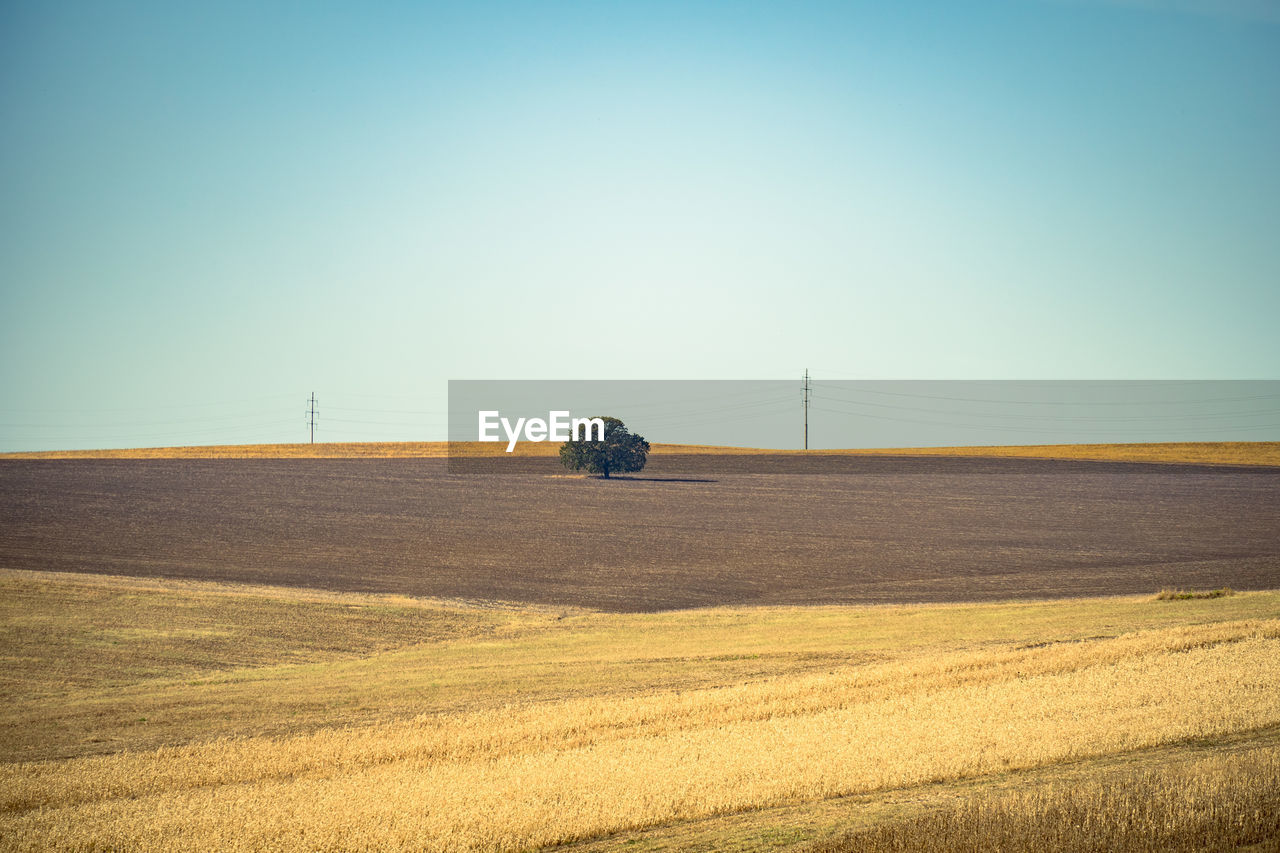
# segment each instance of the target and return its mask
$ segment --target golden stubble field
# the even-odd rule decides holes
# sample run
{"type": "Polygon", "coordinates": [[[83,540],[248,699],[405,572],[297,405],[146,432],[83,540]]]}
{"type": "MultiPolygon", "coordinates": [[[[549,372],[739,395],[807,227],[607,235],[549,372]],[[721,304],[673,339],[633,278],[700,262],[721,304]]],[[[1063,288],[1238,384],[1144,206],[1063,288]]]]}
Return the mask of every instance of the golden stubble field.
{"type": "Polygon", "coordinates": [[[5,674],[0,776],[0,845],[7,849],[530,850],[571,843],[589,849],[894,849],[895,839],[960,837],[965,827],[992,820],[1041,844],[1059,816],[1103,807],[1154,838],[1171,809],[1182,815],[1178,837],[1254,842],[1277,832],[1276,754],[1280,738],[1280,592],[1162,600],[1153,595],[1053,601],[917,606],[716,608],[633,614],[178,581],[7,571],[0,573],[5,674]],[[1187,814],[1180,797],[1189,791],[1205,807],[1187,814]]]}

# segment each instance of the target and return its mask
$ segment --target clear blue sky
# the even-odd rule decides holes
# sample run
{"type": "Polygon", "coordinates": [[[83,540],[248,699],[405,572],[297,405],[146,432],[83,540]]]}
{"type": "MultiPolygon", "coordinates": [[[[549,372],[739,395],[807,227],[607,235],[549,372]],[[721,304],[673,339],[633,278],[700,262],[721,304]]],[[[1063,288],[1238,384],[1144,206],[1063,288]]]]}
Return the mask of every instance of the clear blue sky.
{"type": "Polygon", "coordinates": [[[874,3],[619,3],[7,2],[0,4],[0,449],[303,440],[303,398],[317,392],[324,440],[443,438],[448,378],[796,378],[806,366],[818,377],[849,379],[1239,379],[1280,377],[1280,8],[1274,0],[874,3]]]}

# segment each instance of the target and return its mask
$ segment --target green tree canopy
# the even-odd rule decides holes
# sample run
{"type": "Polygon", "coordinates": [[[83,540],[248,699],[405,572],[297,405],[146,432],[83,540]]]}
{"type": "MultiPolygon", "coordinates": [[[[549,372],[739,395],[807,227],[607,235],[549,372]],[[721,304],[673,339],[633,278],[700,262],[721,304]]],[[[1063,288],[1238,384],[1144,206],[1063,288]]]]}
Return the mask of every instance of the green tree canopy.
{"type": "Polygon", "coordinates": [[[620,419],[610,417],[601,417],[605,425],[603,441],[582,439],[565,442],[560,449],[560,458],[563,465],[573,470],[585,470],[608,478],[611,473],[641,471],[645,466],[650,445],[643,437],[630,432],[620,419]]]}

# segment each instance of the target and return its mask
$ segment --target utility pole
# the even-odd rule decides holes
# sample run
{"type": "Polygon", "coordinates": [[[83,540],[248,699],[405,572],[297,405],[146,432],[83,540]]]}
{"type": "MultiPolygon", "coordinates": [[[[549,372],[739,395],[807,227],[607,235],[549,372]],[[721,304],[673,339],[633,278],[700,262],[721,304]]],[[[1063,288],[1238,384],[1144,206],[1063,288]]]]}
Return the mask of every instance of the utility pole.
{"type": "Polygon", "coordinates": [[[802,390],[803,394],[804,426],[804,449],[807,450],[809,445],[808,440],[808,416],[811,393],[811,387],[807,368],[804,374],[802,390]]]}
{"type": "Polygon", "coordinates": [[[316,400],[314,390],[308,401],[307,420],[310,432],[310,443],[314,445],[315,430],[318,412],[316,405],[316,400]]]}

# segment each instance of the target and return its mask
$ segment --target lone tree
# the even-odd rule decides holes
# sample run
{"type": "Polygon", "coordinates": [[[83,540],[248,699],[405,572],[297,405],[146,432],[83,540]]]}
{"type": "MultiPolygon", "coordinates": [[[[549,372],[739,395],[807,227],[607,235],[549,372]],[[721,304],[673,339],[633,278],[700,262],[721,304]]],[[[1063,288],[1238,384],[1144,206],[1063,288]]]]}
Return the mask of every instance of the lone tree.
{"type": "MultiPolygon", "coordinates": [[[[603,440],[571,440],[564,443],[560,450],[560,458],[563,465],[574,470],[586,469],[589,473],[601,474],[608,479],[613,472],[633,472],[642,470],[646,463],[650,445],[643,437],[630,432],[621,420],[611,417],[601,417],[605,425],[603,440]]],[[[589,429],[587,435],[593,434],[589,429]]]]}

